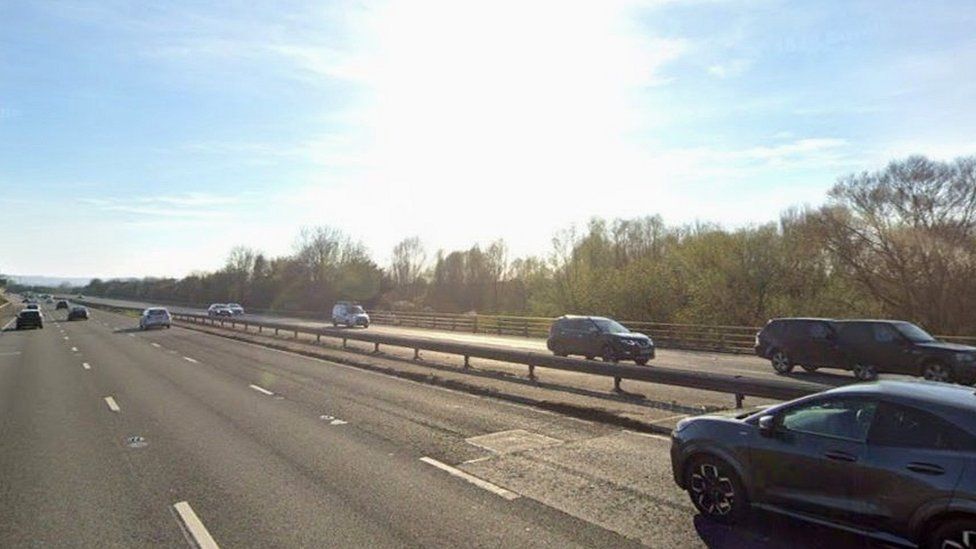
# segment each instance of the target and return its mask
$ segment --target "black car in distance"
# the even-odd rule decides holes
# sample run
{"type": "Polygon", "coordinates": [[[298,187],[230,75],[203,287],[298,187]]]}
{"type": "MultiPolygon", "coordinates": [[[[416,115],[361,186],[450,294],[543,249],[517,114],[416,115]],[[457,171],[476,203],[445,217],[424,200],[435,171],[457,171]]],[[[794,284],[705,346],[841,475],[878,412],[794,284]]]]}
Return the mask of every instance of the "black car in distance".
{"type": "Polygon", "coordinates": [[[581,355],[590,360],[599,355],[604,361],[614,362],[620,360],[634,360],[637,365],[644,365],[656,355],[653,341],[647,335],[632,332],[614,320],[602,317],[564,315],[556,319],[550,328],[550,333],[547,343],[548,349],[558,356],[581,355]]]}
{"type": "Polygon", "coordinates": [[[851,385],[816,394],[750,414],[701,416],[680,421],[672,435],[671,461],[675,483],[688,492],[694,506],[704,517],[727,523],[735,522],[756,508],[842,529],[893,544],[943,549],[975,547],[976,541],[976,395],[971,387],[920,381],[888,381],[851,385]]]}
{"type": "Polygon", "coordinates": [[[837,368],[851,370],[859,380],[874,380],[880,372],[921,376],[929,380],[973,384],[976,380],[976,347],[939,341],[917,326],[909,322],[893,320],[836,320],[817,318],[785,318],[771,320],[756,336],[755,351],[757,355],[770,360],[775,372],[782,374],[790,373],[797,364],[809,372],[821,368],[837,368]]]}
{"type": "Polygon", "coordinates": [[[69,311],[67,317],[67,321],[82,320],[89,320],[89,312],[87,308],[82,306],[73,306],[69,311]]]}
{"type": "Polygon", "coordinates": [[[59,300],[56,304],[55,308],[56,310],[65,309],[69,309],[69,305],[67,301],[65,300],[59,300]]]}
{"type": "Polygon", "coordinates": [[[19,312],[16,319],[16,329],[19,330],[31,327],[43,329],[43,317],[39,309],[24,309],[19,312]]]}

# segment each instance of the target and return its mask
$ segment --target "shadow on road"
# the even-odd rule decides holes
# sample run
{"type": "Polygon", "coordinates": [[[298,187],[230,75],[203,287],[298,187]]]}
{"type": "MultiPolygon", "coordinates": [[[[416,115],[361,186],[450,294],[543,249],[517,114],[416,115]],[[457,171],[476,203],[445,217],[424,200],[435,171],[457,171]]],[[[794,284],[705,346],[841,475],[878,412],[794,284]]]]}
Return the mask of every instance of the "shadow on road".
{"type": "Polygon", "coordinates": [[[768,549],[786,547],[794,549],[878,549],[886,546],[870,539],[833,529],[766,512],[757,511],[743,524],[732,526],[723,525],[696,515],[693,520],[694,528],[705,545],[712,549],[768,549]]]}
{"type": "Polygon", "coordinates": [[[129,328],[121,328],[113,330],[113,333],[123,334],[134,333],[142,332],[143,330],[138,327],[131,327],[129,328]]]}

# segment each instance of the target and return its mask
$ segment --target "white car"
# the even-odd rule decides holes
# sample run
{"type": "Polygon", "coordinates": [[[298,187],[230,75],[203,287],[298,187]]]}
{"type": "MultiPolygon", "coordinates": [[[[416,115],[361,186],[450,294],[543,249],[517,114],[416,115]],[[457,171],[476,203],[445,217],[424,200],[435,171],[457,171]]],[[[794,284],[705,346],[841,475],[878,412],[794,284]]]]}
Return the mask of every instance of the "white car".
{"type": "Polygon", "coordinates": [[[362,306],[350,302],[340,301],[333,307],[331,320],[334,326],[344,325],[347,327],[361,326],[367,329],[371,320],[362,306]]]}
{"type": "Polygon", "coordinates": [[[164,308],[149,308],[144,310],[140,317],[139,324],[139,328],[142,330],[147,330],[156,327],[163,327],[167,329],[171,327],[171,316],[168,310],[164,308]]]}
{"type": "Polygon", "coordinates": [[[213,316],[231,316],[234,314],[227,304],[215,303],[209,306],[208,311],[208,315],[213,316]]]}
{"type": "Polygon", "coordinates": [[[243,315],[245,311],[243,307],[239,304],[235,303],[228,303],[227,307],[233,315],[243,315]]]}

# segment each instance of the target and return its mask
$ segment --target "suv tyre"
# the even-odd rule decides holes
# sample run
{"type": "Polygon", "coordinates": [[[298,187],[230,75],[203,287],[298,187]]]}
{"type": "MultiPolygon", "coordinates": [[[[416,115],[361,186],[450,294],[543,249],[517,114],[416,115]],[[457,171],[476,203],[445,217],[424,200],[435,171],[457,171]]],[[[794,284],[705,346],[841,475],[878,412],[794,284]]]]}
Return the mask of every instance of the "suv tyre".
{"type": "Polygon", "coordinates": [[[686,468],[685,477],[685,485],[694,506],[703,516],[724,524],[732,524],[744,517],[749,507],[744,488],[733,468],[724,460],[708,455],[693,458],[686,468]]]}
{"type": "Polygon", "coordinates": [[[851,368],[856,379],[860,381],[872,381],[878,378],[877,368],[873,365],[861,364],[856,364],[851,368]]]}
{"type": "Polygon", "coordinates": [[[793,370],[794,364],[790,361],[789,357],[785,351],[778,349],[773,349],[770,360],[773,368],[777,374],[784,375],[789,373],[793,370]]]}
{"type": "Polygon", "coordinates": [[[931,381],[948,382],[953,382],[953,377],[951,369],[943,363],[938,361],[929,361],[922,368],[922,376],[926,379],[931,381]]]}
{"type": "Polygon", "coordinates": [[[960,548],[965,549],[976,548],[976,517],[954,519],[946,521],[941,524],[933,531],[924,547],[930,549],[960,548]]]}

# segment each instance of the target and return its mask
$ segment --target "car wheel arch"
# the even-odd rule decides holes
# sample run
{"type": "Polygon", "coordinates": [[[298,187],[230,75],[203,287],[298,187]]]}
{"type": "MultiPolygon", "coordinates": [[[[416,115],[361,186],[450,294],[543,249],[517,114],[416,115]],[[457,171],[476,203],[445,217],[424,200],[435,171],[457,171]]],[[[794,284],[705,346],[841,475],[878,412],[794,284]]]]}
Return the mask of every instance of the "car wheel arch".
{"type": "Polygon", "coordinates": [[[947,497],[925,503],[915,514],[910,521],[910,530],[916,541],[923,542],[941,525],[947,522],[960,519],[967,519],[976,520],[976,501],[960,500],[950,501],[947,497]]]}

